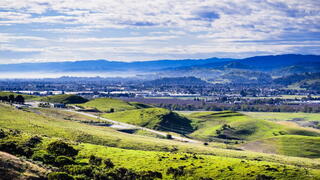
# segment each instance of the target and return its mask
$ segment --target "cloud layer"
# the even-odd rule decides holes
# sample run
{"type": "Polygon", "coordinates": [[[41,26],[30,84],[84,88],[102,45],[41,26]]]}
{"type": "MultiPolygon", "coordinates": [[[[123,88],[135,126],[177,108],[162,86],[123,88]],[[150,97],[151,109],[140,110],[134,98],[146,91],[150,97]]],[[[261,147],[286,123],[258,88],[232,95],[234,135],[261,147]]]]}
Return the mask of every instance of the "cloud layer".
{"type": "Polygon", "coordinates": [[[312,0],[239,0],[235,1],[227,0],[177,0],[173,1],[167,0],[30,0],[18,1],[0,0],[0,63],[9,63],[43,61],[58,61],[88,59],[106,59],[127,61],[159,59],[204,58],[213,56],[222,57],[242,57],[266,54],[298,53],[307,54],[318,54],[320,50],[320,1],[312,0]]]}

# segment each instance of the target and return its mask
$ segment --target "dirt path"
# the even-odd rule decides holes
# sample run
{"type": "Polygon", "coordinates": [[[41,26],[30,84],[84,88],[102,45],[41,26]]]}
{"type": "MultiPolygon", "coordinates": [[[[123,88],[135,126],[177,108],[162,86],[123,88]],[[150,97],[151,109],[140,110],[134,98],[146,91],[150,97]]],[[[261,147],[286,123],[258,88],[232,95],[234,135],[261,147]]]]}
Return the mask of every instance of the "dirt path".
{"type": "MultiPolygon", "coordinates": [[[[90,117],[96,118],[102,120],[109,122],[113,124],[113,125],[109,127],[114,128],[116,129],[120,127],[120,128],[125,129],[138,129],[143,130],[154,133],[159,135],[166,136],[168,133],[155,130],[138,126],[113,120],[101,117],[88,113],[71,110],[64,110],[66,111],[76,113],[90,117]]],[[[203,142],[187,138],[171,135],[174,140],[177,140],[190,143],[201,143],[203,142]]]]}

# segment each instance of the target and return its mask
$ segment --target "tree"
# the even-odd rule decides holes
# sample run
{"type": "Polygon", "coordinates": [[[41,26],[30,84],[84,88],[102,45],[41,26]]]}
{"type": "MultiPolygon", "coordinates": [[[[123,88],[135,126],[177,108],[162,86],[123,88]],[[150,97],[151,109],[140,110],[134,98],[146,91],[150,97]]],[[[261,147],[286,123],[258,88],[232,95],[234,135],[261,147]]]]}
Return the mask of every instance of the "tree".
{"type": "Polygon", "coordinates": [[[25,102],[25,100],[23,96],[22,95],[18,95],[15,99],[15,103],[16,102],[19,104],[24,104],[25,102]]]}
{"type": "Polygon", "coordinates": [[[14,94],[13,96],[12,94],[8,96],[10,97],[8,98],[10,103],[13,103],[15,100],[14,94]]]}

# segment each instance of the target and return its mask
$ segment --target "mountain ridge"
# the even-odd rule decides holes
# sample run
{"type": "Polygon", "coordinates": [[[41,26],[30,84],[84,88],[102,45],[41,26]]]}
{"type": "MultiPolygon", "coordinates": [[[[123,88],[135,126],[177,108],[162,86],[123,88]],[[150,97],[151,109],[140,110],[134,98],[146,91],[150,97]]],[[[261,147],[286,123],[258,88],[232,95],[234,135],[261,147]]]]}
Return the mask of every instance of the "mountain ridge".
{"type": "Polygon", "coordinates": [[[125,70],[132,71],[158,71],[167,69],[171,69],[187,67],[206,67],[224,65],[228,65],[228,63],[241,63],[244,67],[248,67],[249,69],[266,70],[271,70],[276,68],[305,63],[320,63],[320,55],[310,55],[288,54],[283,55],[256,56],[247,58],[240,59],[228,58],[218,58],[214,57],[205,59],[192,59],[170,60],[159,60],[145,61],[123,62],[104,60],[101,59],[97,60],[71,61],[55,62],[28,63],[10,64],[0,64],[0,71],[7,72],[23,71],[24,72],[40,71],[47,72],[77,72],[96,71],[100,72],[109,71],[121,71],[125,70]]]}

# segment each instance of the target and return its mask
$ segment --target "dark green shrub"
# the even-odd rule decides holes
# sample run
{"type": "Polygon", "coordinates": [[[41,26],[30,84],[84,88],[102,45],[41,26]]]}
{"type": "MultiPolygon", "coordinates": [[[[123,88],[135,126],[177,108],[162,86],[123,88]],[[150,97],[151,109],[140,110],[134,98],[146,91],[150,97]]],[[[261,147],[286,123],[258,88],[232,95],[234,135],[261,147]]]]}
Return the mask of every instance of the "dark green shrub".
{"type": "Polygon", "coordinates": [[[5,138],[7,136],[6,132],[2,129],[0,129],[0,139],[5,138]]]}
{"type": "Polygon", "coordinates": [[[10,140],[6,141],[0,142],[0,151],[8,152],[8,153],[16,155],[24,156],[28,157],[32,156],[33,152],[33,150],[18,143],[18,142],[10,140]]]}
{"type": "Polygon", "coordinates": [[[67,156],[72,157],[77,155],[78,154],[78,150],[74,149],[73,147],[62,141],[56,141],[51,143],[50,143],[47,148],[48,152],[57,156],[67,156]]]}
{"type": "Polygon", "coordinates": [[[166,139],[172,139],[172,135],[168,134],[166,135],[166,139]]]}
{"type": "Polygon", "coordinates": [[[184,166],[180,166],[177,168],[173,168],[171,167],[167,169],[167,175],[168,175],[172,174],[174,177],[181,176],[185,174],[184,168],[186,167],[184,166]]]}
{"type": "Polygon", "coordinates": [[[32,159],[36,161],[40,161],[46,164],[54,164],[55,162],[55,156],[47,153],[48,152],[43,151],[39,151],[37,152],[32,155],[32,159]]]}
{"type": "Polygon", "coordinates": [[[138,179],[139,177],[139,175],[132,171],[128,169],[124,168],[119,168],[115,170],[114,174],[116,175],[116,179],[138,179]]]}
{"type": "Polygon", "coordinates": [[[32,148],[34,148],[37,144],[41,143],[42,139],[43,138],[36,136],[34,136],[30,138],[25,144],[25,146],[32,148]]]}
{"type": "Polygon", "coordinates": [[[271,176],[264,175],[262,174],[263,175],[258,175],[256,178],[256,180],[274,180],[277,179],[271,176]]]}
{"type": "Polygon", "coordinates": [[[85,175],[89,177],[93,177],[92,176],[93,167],[88,165],[67,165],[63,167],[63,170],[69,173],[69,174],[76,175],[85,175]]]}
{"type": "Polygon", "coordinates": [[[55,160],[55,165],[60,167],[63,166],[67,165],[71,165],[75,163],[70,157],[64,156],[58,156],[55,160]]]}
{"type": "Polygon", "coordinates": [[[48,175],[48,180],[74,180],[74,178],[68,174],[64,172],[53,172],[48,175]]]}
{"type": "Polygon", "coordinates": [[[111,160],[112,159],[105,159],[103,162],[105,166],[105,168],[113,168],[115,166],[111,160]]]}
{"type": "Polygon", "coordinates": [[[102,163],[102,159],[93,155],[92,154],[89,158],[89,164],[97,166],[100,166],[102,163]]]}
{"type": "Polygon", "coordinates": [[[162,179],[162,174],[160,172],[152,171],[145,171],[140,173],[140,178],[143,180],[148,180],[155,179],[157,178],[162,179]]]}

